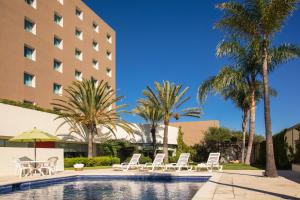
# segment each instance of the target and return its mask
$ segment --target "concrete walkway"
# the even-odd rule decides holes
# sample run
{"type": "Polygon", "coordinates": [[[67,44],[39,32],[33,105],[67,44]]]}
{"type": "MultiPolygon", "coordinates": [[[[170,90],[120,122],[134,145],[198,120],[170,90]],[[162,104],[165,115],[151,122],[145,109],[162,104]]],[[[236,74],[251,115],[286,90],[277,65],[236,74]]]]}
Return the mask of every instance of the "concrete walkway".
{"type": "Polygon", "coordinates": [[[279,171],[279,178],[269,178],[262,176],[263,171],[257,170],[246,171],[244,170],[237,170],[233,171],[227,170],[218,175],[214,176],[210,181],[199,190],[193,199],[198,199],[223,200],[228,199],[253,200],[290,199],[300,199],[300,174],[290,171],[279,171]]]}

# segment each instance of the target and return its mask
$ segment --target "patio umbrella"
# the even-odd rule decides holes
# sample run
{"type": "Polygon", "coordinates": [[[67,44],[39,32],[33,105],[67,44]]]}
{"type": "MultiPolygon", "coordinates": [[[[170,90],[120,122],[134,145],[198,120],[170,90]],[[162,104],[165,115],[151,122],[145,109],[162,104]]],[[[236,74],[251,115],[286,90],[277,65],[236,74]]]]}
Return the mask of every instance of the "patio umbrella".
{"type": "Polygon", "coordinates": [[[36,162],[36,142],[44,142],[51,141],[53,142],[59,140],[58,138],[48,133],[38,129],[35,126],[33,129],[29,131],[23,132],[10,139],[9,141],[18,142],[33,142],[34,144],[34,159],[36,162]]]}

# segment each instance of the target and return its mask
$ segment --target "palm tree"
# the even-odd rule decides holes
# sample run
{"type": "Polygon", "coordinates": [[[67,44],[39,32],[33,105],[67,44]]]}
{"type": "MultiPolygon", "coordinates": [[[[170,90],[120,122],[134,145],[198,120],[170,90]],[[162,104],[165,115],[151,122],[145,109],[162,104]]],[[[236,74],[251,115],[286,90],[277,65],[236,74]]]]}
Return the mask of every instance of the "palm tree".
{"type": "Polygon", "coordinates": [[[164,161],[168,164],[168,128],[170,120],[174,117],[177,121],[181,117],[185,116],[196,117],[200,117],[200,108],[188,108],[181,110],[178,109],[191,98],[189,97],[185,97],[186,92],[188,91],[188,86],[182,90],[182,85],[176,85],[167,81],[163,81],[163,83],[161,84],[157,82],[154,83],[155,88],[153,89],[147,85],[147,89],[142,92],[146,98],[146,99],[140,101],[145,105],[150,105],[155,107],[161,111],[163,115],[164,129],[163,147],[163,151],[165,155],[164,161]]]}
{"type": "Polygon", "coordinates": [[[150,131],[152,136],[153,154],[153,158],[155,158],[156,152],[156,130],[160,122],[162,122],[163,118],[163,114],[161,110],[158,108],[148,103],[147,104],[141,103],[147,100],[143,99],[140,99],[142,100],[138,101],[138,106],[132,111],[135,115],[136,114],[142,118],[146,121],[146,123],[150,124],[150,131]]]}
{"type": "MultiPolygon", "coordinates": [[[[250,89],[248,84],[242,77],[241,71],[240,71],[232,66],[224,66],[217,75],[210,78],[202,83],[198,90],[198,97],[199,101],[203,104],[209,94],[217,93],[224,97],[225,101],[229,99],[233,101],[238,108],[243,112],[242,123],[242,132],[243,136],[242,149],[242,157],[241,159],[244,164],[245,158],[244,154],[245,150],[246,130],[250,107],[251,103],[251,99],[249,98],[250,94],[250,89]]],[[[248,146],[253,144],[248,142],[248,146]]]]}
{"type": "MultiPolygon", "coordinates": [[[[266,140],[266,169],[265,174],[269,177],[278,177],[275,163],[272,136],[272,131],[270,111],[270,104],[269,81],[268,75],[271,69],[270,64],[270,47],[273,37],[282,27],[287,18],[296,10],[299,0],[245,0],[244,4],[237,2],[230,2],[218,4],[217,7],[225,12],[222,19],[217,22],[216,27],[235,34],[239,35],[243,38],[252,40],[254,38],[259,40],[262,52],[261,53],[262,66],[261,70],[263,79],[264,89],[264,112],[265,118],[266,140]]],[[[282,49],[292,47],[289,45],[281,45],[282,49]]]]}
{"type": "Polygon", "coordinates": [[[239,108],[242,112],[243,113],[242,118],[242,147],[241,162],[244,163],[245,163],[245,152],[246,136],[246,132],[247,124],[249,117],[250,104],[249,93],[249,89],[246,84],[238,88],[232,87],[226,88],[225,87],[223,91],[221,91],[221,95],[227,100],[229,99],[233,101],[237,108],[239,108]]]}
{"type": "Polygon", "coordinates": [[[249,165],[250,161],[253,143],[255,131],[255,126],[256,104],[261,99],[262,93],[260,94],[259,86],[258,77],[260,70],[259,47],[257,40],[253,40],[247,44],[244,45],[233,36],[230,40],[221,42],[217,50],[217,55],[220,57],[225,56],[229,56],[233,60],[235,67],[238,71],[238,75],[235,84],[241,84],[236,87],[242,86],[242,95],[246,87],[247,93],[245,97],[247,99],[246,101],[249,105],[250,118],[249,127],[249,138],[247,150],[246,158],[244,162],[249,165]]]}
{"type": "Polygon", "coordinates": [[[107,129],[114,134],[117,127],[118,126],[130,132],[132,130],[130,125],[125,121],[120,118],[120,114],[124,110],[118,110],[125,107],[125,105],[114,105],[124,97],[116,97],[115,93],[112,89],[108,89],[108,82],[101,81],[97,86],[92,80],[88,80],[84,79],[83,81],[77,81],[72,83],[72,85],[65,89],[66,94],[63,99],[54,99],[54,103],[52,103],[58,110],[59,115],[57,119],[61,118],[65,120],[60,126],[71,121],[84,127],[88,132],[88,156],[89,158],[93,157],[93,146],[94,136],[98,134],[97,130],[97,126],[101,126],[107,129]]]}

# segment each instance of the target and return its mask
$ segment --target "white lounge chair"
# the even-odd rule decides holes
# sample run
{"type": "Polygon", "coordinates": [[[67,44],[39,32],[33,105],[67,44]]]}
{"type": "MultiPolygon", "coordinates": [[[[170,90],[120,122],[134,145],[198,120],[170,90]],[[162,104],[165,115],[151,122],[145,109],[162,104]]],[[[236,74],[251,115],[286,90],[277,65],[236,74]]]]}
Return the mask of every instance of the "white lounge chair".
{"type": "Polygon", "coordinates": [[[33,168],[31,167],[30,163],[24,163],[21,161],[19,160],[21,159],[17,159],[16,162],[16,167],[17,175],[18,173],[19,177],[22,177],[24,174],[24,176],[28,176],[30,175],[33,168]]]}
{"type": "Polygon", "coordinates": [[[48,157],[48,162],[46,163],[42,166],[41,167],[42,172],[44,170],[46,170],[47,174],[50,175],[54,175],[52,174],[56,173],[57,169],[56,171],[57,160],[58,162],[58,157],[50,157],[49,159],[48,157]]]}
{"type": "Polygon", "coordinates": [[[142,166],[141,170],[148,169],[148,168],[152,168],[151,171],[154,171],[156,167],[157,168],[164,168],[163,160],[165,156],[166,155],[162,153],[158,153],[155,157],[154,161],[151,163],[146,163],[142,166]]]}
{"type": "Polygon", "coordinates": [[[220,165],[219,161],[220,155],[220,153],[210,153],[208,159],[206,163],[201,163],[196,166],[196,172],[198,169],[202,170],[200,169],[205,168],[209,171],[212,172],[213,168],[217,168],[219,170],[217,171],[222,171],[223,167],[223,165],[220,165]]]}
{"type": "Polygon", "coordinates": [[[177,169],[177,171],[181,171],[181,169],[186,168],[187,170],[191,170],[192,168],[192,167],[188,165],[188,161],[190,156],[190,153],[181,153],[179,158],[177,162],[178,163],[173,163],[167,164],[165,165],[165,169],[163,170],[173,169],[177,169]]]}
{"type": "Polygon", "coordinates": [[[133,154],[133,155],[129,163],[122,163],[119,165],[114,165],[111,167],[115,170],[121,170],[126,171],[132,168],[136,168],[140,167],[139,161],[141,154],[133,154]]]}

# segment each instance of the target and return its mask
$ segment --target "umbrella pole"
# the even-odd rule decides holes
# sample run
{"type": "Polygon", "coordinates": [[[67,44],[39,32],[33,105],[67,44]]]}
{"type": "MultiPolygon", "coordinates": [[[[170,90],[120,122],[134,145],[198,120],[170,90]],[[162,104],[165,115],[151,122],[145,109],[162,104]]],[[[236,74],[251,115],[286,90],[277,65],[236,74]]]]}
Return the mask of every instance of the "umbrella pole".
{"type": "Polygon", "coordinates": [[[34,141],[34,161],[36,161],[36,138],[34,141]]]}

